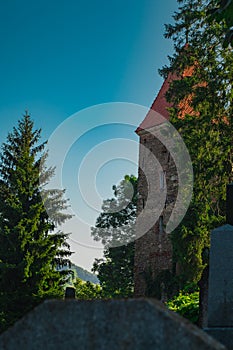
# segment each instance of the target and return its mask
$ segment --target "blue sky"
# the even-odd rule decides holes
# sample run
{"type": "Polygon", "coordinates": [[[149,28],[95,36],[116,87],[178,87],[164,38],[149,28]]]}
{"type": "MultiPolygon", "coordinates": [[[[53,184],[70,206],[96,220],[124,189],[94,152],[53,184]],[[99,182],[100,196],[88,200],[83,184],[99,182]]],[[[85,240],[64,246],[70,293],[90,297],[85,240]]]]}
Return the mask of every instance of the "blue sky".
{"type": "MultiPolygon", "coordinates": [[[[167,63],[167,55],[172,54],[172,43],[163,37],[165,23],[172,23],[172,15],[177,8],[177,0],[120,0],[116,1],[44,0],[37,1],[21,0],[12,0],[1,3],[0,16],[0,39],[1,45],[0,68],[0,118],[1,122],[0,135],[0,142],[4,141],[8,132],[13,128],[25,110],[29,110],[37,128],[42,128],[44,138],[49,138],[57,127],[70,116],[85,108],[100,104],[114,102],[126,102],[149,107],[163,82],[157,70],[167,63]]],[[[137,152],[137,137],[134,133],[134,125],[138,124],[142,118],[140,114],[131,119],[131,126],[102,126],[89,132],[73,144],[65,161],[66,167],[64,173],[71,175],[65,177],[64,183],[70,193],[75,193],[75,184],[79,165],[91,149],[109,139],[121,138],[134,141],[134,157],[137,152]],[[75,171],[71,170],[75,163],[75,171]]],[[[116,158],[113,163],[104,164],[96,177],[96,185],[102,199],[111,195],[111,185],[120,180],[125,173],[136,171],[136,166],[132,162],[116,158]]],[[[90,270],[94,257],[101,256],[101,249],[87,248],[80,239],[80,244],[72,244],[72,249],[75,253],[72,259],[78,264],[90,270]]],[[[76,241],[80,235],[89,235],[89,225],[94,223],[97,213],[88,213],[82,205],[83,216],[89,215],[89,224],[68,228],[75,232],[76,241]]],[[[82,113],[76,124],[77,129],[86,124],[86,114],[82,113]]],[[[99,126],[102,122],[101,116],[95,113],[93,117],[99,119],[99,126]]],[[[77,198],[81,194],[77,190],[77,198]]],[[[121,151],[120,157],[124,158],[121,151]]],[[[90,245],[91,239],[87,238],[90,245]]]]}

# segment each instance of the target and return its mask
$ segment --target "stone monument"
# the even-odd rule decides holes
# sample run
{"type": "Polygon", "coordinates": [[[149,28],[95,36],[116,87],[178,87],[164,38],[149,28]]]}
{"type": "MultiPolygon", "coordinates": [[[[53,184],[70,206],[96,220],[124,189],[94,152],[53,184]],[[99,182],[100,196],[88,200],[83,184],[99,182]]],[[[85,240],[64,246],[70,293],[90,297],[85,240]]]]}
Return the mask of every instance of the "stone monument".
{"type": "Polygon", "coordinates": [[[49,300],[40,305],[25,316],[0,336],[0,350],[36,350],[40,349],[53,350],[79,349],[84,350],[182,350],[226,350],[225,346],[219,343],[194,325],[168,309],[158,301],[151,299],[100,300],[89,300],[81,301],[73,299],[64,300],[49,300]]]}
{"type": "Polygon", "coordinates": [[[207,318],[207,328],[204,329],[208,334],[212,336],[225,345],[226,345],[229,350],[233,348],[233,184],[227,185],[227,195],[226,218],[227,224],[212,231],[211,236],[210,256],[209,265],[208,311],[207,318]]]}

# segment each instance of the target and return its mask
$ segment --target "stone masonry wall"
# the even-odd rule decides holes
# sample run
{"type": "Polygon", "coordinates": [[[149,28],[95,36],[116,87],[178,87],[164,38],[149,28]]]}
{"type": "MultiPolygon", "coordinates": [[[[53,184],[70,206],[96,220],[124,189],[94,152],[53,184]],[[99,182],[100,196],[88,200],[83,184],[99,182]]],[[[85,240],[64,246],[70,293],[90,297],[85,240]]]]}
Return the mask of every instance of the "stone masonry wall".
{"type": "Polygon", "coordinates": [[[137,206],[137,226],[136,230],[137,238],[135,248],[135,297],[145,296],[146,290],[145,274],[150,270],[153,278],[160,272],[167,269],[172,270],[172,246],[169,236],[161,226],[162,220],[164,228],[170,217],[176,199],[178,186],[178,179],[174,162],[170,154],[166,148],[153,134],[157,133],[151,128],[152,133],[145,131],[140,131],[139,168],[138,192],[139,194],[137,206]],[[164,188],[161,188],[161,173],[163,171],[166,179],[164,188]],[[164,208],[159,216],[157,209],[164,202],[164,208]],[[142,236],[143,228],[150,222],[145,232],[142,236]],[[160,216],[160,219],[152,221],[157,217],[160,216]]]}

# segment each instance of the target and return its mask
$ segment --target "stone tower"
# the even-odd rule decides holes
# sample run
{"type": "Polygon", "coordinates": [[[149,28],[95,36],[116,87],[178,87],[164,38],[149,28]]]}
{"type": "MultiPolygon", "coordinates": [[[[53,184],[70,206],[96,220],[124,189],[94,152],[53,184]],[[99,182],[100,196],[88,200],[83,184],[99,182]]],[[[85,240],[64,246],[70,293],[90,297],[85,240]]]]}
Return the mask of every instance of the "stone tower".
{"type": "MultiPolygon", "coordinates": [[[[152,281],[162,273],[166,271],[167,275],[176,271],[177,267],[173,265],[173,256],[172,245],[169,236],[164,229],[172,212],[177,195],[178,189],[178,177],[175,163],[168,149],[157,135],[159,129],[169,118],[169,113],[168,109],[172,105],[166,101],[165,95],[172,80],[178,78],[170,74],[164,82],[147,115],[136,131],[140,138],[139,153],[138,188],[137,219],[136,229],[135,256],[135,267],[134,271],[135,279],[135,297],[151,295],[148,289],[148,277],[152,281]],[[163,205],[163,209],[159,209],[160,205],[163,205]],[[140,220],[142,215],[143,220],[140,220]]],[[[188,105],[188,101],[183,101],[182,108],[183,113],[193,113],[188,105]]],[[[165,286],[161,285],[159,287],[161,294],[154,295],[161,299],[166,298],[162,290],[165,286]]],[[[185,71],[183,76],[191,75],[193,69],[185,71]]]]}

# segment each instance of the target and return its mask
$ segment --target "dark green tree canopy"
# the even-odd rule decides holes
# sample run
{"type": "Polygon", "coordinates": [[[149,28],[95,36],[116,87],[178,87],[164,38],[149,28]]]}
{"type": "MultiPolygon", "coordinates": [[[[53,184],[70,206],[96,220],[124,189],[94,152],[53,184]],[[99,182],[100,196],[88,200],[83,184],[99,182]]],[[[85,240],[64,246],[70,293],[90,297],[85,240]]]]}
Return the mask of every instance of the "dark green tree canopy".
{"type": "Polygon", "coordinates": [[[113,186],[114,198],[103,201],[102,212],[97,219],[96,225],[92,230],[92,234],[94,239],[102,241],[105,247],[104,255],[104,259],[96,259],[93,265],[93,271],[97,273],[102,289],[103,296],[109,298],[129,297],[133,295],[133,288],[134,250],[136,211],[137,189],[137,179],[132,175],[130,176],[125,176],[124,180],[117,186],[113,186]]]}
{"type": "Polygon", "coordinates": [[[207,13],[210,17],[210,21],[216,20],[219,24],[221,21],[225,21],[227,29],[226,30],[226,35],[223,44],[224,47],[227,47],[230,43],[232,47],[233,45],[233,0],[219,0],[217,3],[217,7],[215,7],[207,12],[207,13]]]}
{"type": "Polygon", "coordinates": [[[114,197],[103,201],[102,211],[98,218],[97,218],[95,227],[91,227],[91,233],[94,239],[101,242],[106,247],[113,247],[122,245],[134,241],[135,237],[136,208],[137,180],[133,175],[129,176],[127,174],[117,187],[113,185],[114,197]]]}
{"type": "Polygon", "coordinates": [[[232,167],[233,163],[233,141],[232,137],[233,115],[232,101],[233,95],[233,57],[232,48],[223,46],[227,26],[225,21],[210,21],[208,14],[218,6],[219,1],[189,0],[179,0],[179,10],[174,16],[175,24],[166,26],[166,37],[172,39],[174,43],[175,53],[170,59],[170,66],[162,68],[161,73],[166,77],[169,72],[175,74],[177,77],[170,86],[167,96],[168,100],[174,104],[170,111],[171,121],[183,138],[191,156],[194,173],[194,188],[192,201],[186,216],[180,226],[173,232],[172,237],[176,261],[180,264],[184,280],[197,281],[205,264],[202,260],[202,250],[209,246],[210,231],[225,222],[225,212],[226,184],[233,181],[232,167]],[[192,113],[180,117],[184,103],[188,103],[192,109],[192,113]],[[186,69],[187,74],[183,74],[186,69]]]}
{"type": "Polygon", "coordinates": [[[46,169],[45,165],[41,166],[45,159],[43,152],[45,143],[39,144],[42,130],[35,130],[30,116],[26,115],[18,122],[18,126],[13,128],[13,132],[8,134],[7,141],[2,145],[0,161],[0,303],[7,316],[9,323],[21,315],[27,310],[46,297],[61,296],[63,292],[63,285],[66,280],[66,273],[57,271],[57,265],[69,265],[69,258],[71,254],[67,240],[68,235],[60,231],[54,231],[58,222],[68,219],[69,215],[59,215],[66,207],[66,203],[62,198],[62,193],[55,190],[46,194],[58,218],[50,217],[44,206],[41,196],[43,185],[40,181],[40,174],[45,183],[53,173],[53,169],[46,169]]]}

